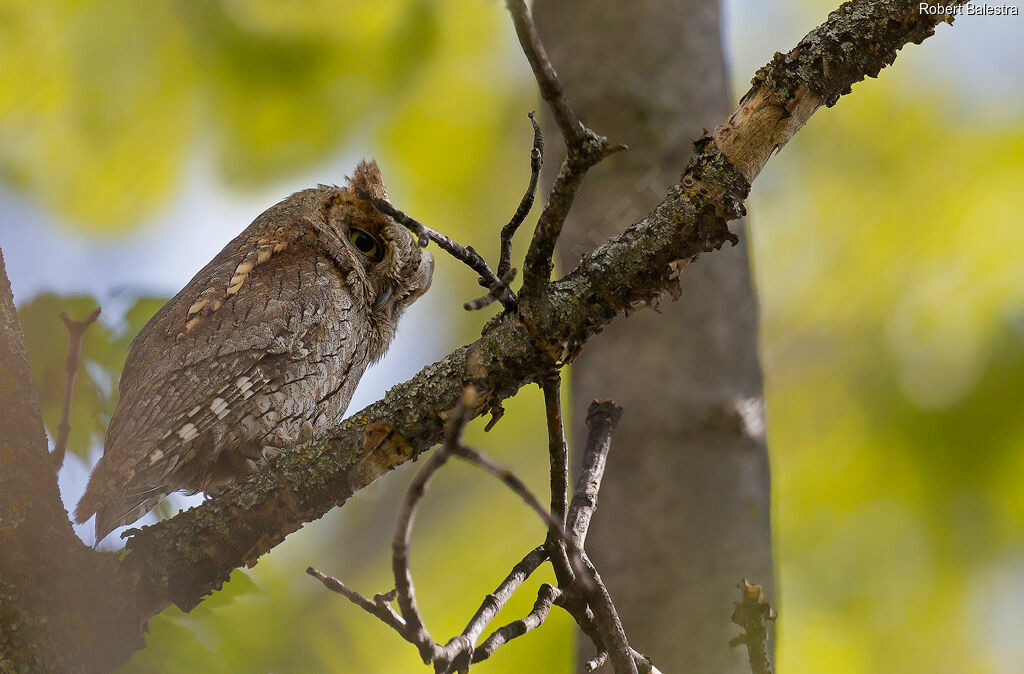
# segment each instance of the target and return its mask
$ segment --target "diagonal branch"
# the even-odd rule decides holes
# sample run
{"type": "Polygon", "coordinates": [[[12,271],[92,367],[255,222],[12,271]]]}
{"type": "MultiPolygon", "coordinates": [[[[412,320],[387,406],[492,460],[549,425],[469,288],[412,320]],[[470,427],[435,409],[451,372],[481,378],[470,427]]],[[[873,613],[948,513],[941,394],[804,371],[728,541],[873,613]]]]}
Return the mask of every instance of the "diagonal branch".
{"type": "Polygon", "coordinates": [[[750,184],[770,155],[790,139],[821,105],[832,103],[855,83],[892,62],[902,45],[927,39],[938,23],[953,18],[918,13],[917,4],[904,0],[856,0],[845,4],[787,54],[781,55],[759,73],[739,108],[709,136],[701,139],[681,181],[653,211],[585,257],[573,271],[520,303],[520,313],[498,317],[475,344],[459,349],[393,389],[382,400],[352,415],[323,442],[283,452],[266,469],[208,502],[131,536],[119,571],[139,616],[150,616],[172,602],[187,610],[224,582],[233,568],[252,563],[304,523],[318,518],[381,475],[441,440],[444,427],[442,415],[452,408],[466,384],[476,385],[481,398],[469,412],[474,417],[492,408],[526,384],[540,380],[557,361],[570,361],[583,344],[631,305],[658,295],[673,283],[671,263],[717,249],[732,238],[726,224],[741,215],[750,184]],[[389,424],[404,443],[364,443],[364,430],[369,422],[389,424]]]}

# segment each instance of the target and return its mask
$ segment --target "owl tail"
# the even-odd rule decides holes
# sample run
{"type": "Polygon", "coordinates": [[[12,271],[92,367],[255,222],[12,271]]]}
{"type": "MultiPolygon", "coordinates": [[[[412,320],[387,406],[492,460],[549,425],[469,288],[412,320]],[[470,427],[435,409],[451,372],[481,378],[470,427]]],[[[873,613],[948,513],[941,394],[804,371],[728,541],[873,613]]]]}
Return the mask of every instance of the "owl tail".
{"type": "Polygon", "coordinates": [[[75,522],[83,523],[96,514],[95,530],[96,534],[95,542],[98,543],[117,527],[134,522],[158,504],[169,493],[161,487],[154,487],[131,491],[124,493],[124,485],[108,485],[102,478],[98,465],[89,482],[86,491],[75,510],[75,522]]]}
{"type": "Polygon", "coordinates": [[[95,526],[96,536],[95,540],[97,544],[116,528],[134,522],[151,510],[169,494],[162,491],[148,498],[140,503],[137,498],[129,500],[122,500],[97,509],[95,526]]]}

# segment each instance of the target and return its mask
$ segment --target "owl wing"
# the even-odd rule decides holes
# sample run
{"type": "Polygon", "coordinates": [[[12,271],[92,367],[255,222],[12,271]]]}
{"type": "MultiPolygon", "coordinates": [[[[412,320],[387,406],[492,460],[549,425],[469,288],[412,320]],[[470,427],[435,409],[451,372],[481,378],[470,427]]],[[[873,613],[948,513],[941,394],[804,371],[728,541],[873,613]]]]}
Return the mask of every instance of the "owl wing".
{"type": "MultiPolygon", "coordinates": [[[[104,452],[75,515],[80,522],[97,512],[97,541],[119,525],[134,521],[169,493],[179,489],[203,491],[225,449],[245,455],[268,439],[277,445],[284,438],[302,422],[341,415],[366,364],[366,346],[359,323],[365,320],[363,289],[353,270],[343,271],[334,260],[297,241],[245,231],[148,322],[132,344],[120,385],[121,397],[109,427],[104,452]]],[[[229,470],[238,460],[226,462],[229,470]]]]}

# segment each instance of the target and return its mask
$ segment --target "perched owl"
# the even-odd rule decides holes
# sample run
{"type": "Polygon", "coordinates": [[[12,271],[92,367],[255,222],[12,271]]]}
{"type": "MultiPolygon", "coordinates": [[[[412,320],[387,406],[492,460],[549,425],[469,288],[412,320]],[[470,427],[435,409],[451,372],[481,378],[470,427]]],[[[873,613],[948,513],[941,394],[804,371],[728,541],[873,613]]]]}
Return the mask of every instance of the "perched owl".
{"type": "Polygon", "coordinates": [[[108,428],[103,455],[76,510],[75,520],[82,523],[95,513],[97,542],[117,527],[135,521],[173,491],[211,492],[251,472],[262,457],[339,423],[365,367],[382,357],[392,340],[400,314],[430,287],[434,262],[405,228],[357,197],[357,188],[387,198],[376,163],[362,161],[345,187],[323,186],[298,192],[264,212],[207,265],[143,327],[131,346],[119,384],[119,401],[108,428]]]}

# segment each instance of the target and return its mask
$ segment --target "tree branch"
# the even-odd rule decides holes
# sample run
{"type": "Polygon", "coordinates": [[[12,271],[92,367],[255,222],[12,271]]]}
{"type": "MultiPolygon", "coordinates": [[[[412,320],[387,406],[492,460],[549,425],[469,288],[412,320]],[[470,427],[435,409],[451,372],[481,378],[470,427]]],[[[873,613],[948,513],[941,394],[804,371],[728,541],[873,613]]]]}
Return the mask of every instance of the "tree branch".
{"type": "MultiPolygon", "coordinates": [[[[601,246],[558,282],[537,285],[537,292],[522,299],[518,312],[496,318],[477,342],[459,349],[391,390],[384,399],[351,416],[325,440],[282,452],[266,469],[200,506],[136,533],[128,541],[119,574],[132,593],[139,616],[151,616],[172,602],[187,610],[224,582],[233,568],[251,564],[301,525],[319,517],[386,472],[435,444],[442,436],[445,418],[466,385],[473,384],[481,394],[469,414],[474,417],[492,408],[527,383],[539,380],[559,364],[571,361],[584,342],[633,304],[648,302],[673,284],[673,263],[714,250],[733,238],[726,224],[741,215],[750,184],[772,152],[782,147],[822,104],[831,104],[856,82],[890,64],[903,44],[925,40],[944,17],[918,14],[916,2],[890,0],[846,2],[788,54],[780,56],[759,73],[739,108],[710,135],[696,142],[697,153],[684,172],[682,180],[653,211],[601,246]],[[366,443],[364,431],[371,422],[393,428],[393,442],[366,443]]],[[[549,198],[546,230],[538,224],[538,234],[556,232],[557,215],[571,200],[573,175],[568,168],[560,189],[564,199],[549,198]]],[[[550,255],[538,261],[538,252],[553,249],[553,239],[535,236],[531,246],[535,269],[550,268],[550,255]]]]}
{"type": "Polygon", "coordinates": [[[548,283],[553,269],[553,256],[556,243],[582,180],[589,168],[611,154],[626,149],[624,145],[609,146],[606,138],[585,127],[578,119],[570,104],[550,62],[535,28],[530,10],[524,0],[507,0],[506,5],[514,24],[520,44],[532,68],[542,96],[551,109],[566,145],[566,157],[561,166],[538,222],[525,259],[521,295],[537,296],[548,283]]]}

